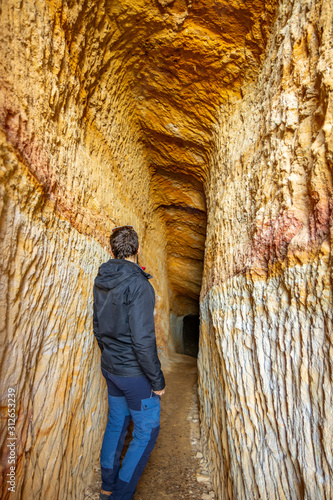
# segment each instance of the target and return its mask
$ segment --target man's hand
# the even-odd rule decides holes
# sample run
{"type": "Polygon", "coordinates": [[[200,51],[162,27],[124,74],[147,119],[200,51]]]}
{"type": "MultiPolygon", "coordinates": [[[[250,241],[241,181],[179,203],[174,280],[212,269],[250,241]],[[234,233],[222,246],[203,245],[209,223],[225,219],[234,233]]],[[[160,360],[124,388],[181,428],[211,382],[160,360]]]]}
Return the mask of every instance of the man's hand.
{"type": "Polygon", "coordinates": [[[165,387],[163,390],[159,391],[153,391],[154,393],[160,396],[164,394],[165,394],[165,387]]]}

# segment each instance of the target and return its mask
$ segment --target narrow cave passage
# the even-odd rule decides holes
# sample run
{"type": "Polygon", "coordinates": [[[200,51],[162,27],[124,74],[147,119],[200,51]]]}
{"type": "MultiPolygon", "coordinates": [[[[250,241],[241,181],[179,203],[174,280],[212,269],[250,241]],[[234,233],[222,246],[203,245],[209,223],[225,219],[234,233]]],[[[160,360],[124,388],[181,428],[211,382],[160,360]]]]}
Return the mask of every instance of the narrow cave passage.
{"type": "MultiPolygon", "coordinates": [[[[7,388],[15,388],[17,396],[16,496],[23,499],[68,500],[99,497],[100,477],[91,485],[93,465],[99,462],[101,440],[107,417],[107,393],[100,376],[100,355],[92,334],[92,285],[100,264],[109,259],[109,236],[113,227],[130,223],[137,231],[143,246],[139,261],[152,275],[156,298],[155,322],[157,345],[164,357],[167,392],[163,399],[161,434],[134,500],[214,499],[212,479],[216,497],[244,499],[250,490],[256,498],[277,498],[281,491],[294,498],[328,498],[332,490],[329,439],[332,419],[327,408],[331,383],[329,334],[332,330],[331,278],[332,250],[332,53],[332,2],[325,0],[267,0],[245,1],[209,0],[39,1],[3,2],[0,17],[6,35],[1,38],[1,74],[0,125],[1,157],[0,250],[3,279],[0,288],[4,336],[0,358],[3,403],[7,403],[7,388]],[[197,392],[200,400],[200,421],[198,415],[197,392]],[[211,462],[212,477],[204,458],[211,462]],[[200,431],[205,449],[200,450],[200,431]],[[200,354],[197,359],[200,327],[200,354]]],[[[0,450],[4,457],[3,479],[9,471],[7,433],[2,431],[0,450]]],[[[3,480],[1,493],[10,497],[3,480]]]]}
{"type": "Polygon", "coordinates": [[[168,268],[169,298],[170,311],[169,315],[171,339],[169,343],[177,353],[197,357],[199,340],[199,298],[202,280],[203,264],[206,230],[206,207],[202,186],[198,183],[190,184],[191,192],[189,197],[189,185],[184,184],[184,176],[177,176],[173,173],[171,186],[166,183],[166,176],[164,175],[164,185],[159,181],[159,192],[154,187],[155,178],[153,184],[154,200],[157,205],[156,210],[160,218],[165,224],[166,247],[167,251],[166,257],[168,268]],[[159,197],[163,198],[163,204],[158,204],[159,197]],[[194,196],[198,200],[193,200],[194,196]]]}
{"type": "Polygon", "coordinates": [[[183,354],[185,354],[193,357],[197,357],[198,353],[199,335],[199,315],[189,314],[184,317],[183,322],[183,354]]]}
{"type": "MultiPolygon", "coordinates": [[[[206,231],[206,204],[203,185],[198,179],[191,175],[153,169],[150,190],[154,208],[164,229],[163,234],[166,240],[166,258],[168,274],[168,295],[170,328],[169,349],[166,363],[163,367],[166,383],[166,394],[162,397],[161,418],[161,428],[157,442],[132,500],[183,499],[215,498],[210,474],[209,465],[204,457],[200,435],[200,426],[197,390],[197,360],[199,341],[199,298],[202,281],[203,265],[206,231]]],[[[95,479],[85,493],[85,500],[92,499],[97,500],[100,487],[100,467],[97,461],[95,468],[95,479]]],[[[132,437],[133,428],[130,424],[123,454],[132,437]]]]}
{"type": "MultiPolygon", "coordinates": [[[[199,331],[199,298],[202,280],[207,220],[206,213],[206,203],[203,180],[197,172],[190,169],[185,173],[171,169],[167,170],[155,167],[151,167],[152,177],[150,190],[156,212],[165,228],[166,248],[166,257],[168,272],[170,319],[170,330],[171,336],[169,344],[178,353],[196,357],[198,353],[199,331]]],[[[182,147],[185,153],[187,145],[176,141],[177,147],[182,147]]]]}
{"type": "Polygon", "coordinates": [[[176,353],[183,354],[196,358],[198,354],[199,344],[199,335],[200,319],[199,314],[193,313],[178,316],[172,313],[170,315],[170,323],[172,339],[174,347],[176,353]]]}

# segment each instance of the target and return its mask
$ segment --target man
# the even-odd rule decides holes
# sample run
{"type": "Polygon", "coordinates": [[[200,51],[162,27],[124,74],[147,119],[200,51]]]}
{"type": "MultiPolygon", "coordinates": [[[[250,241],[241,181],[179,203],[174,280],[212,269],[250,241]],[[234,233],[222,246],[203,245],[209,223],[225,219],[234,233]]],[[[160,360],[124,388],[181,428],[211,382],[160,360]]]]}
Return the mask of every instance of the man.
{"type": "Polygon", "coordinates": [[[110,240],[112,259],[100,266],[94,285],[94,308],[93,325],[94,333],[101,351],[101,367],[108,386],[109,417],[104,436],[101,453],[102,488],[99,500],[107,500],[112,494],[112,500],[130,500],[154,446],[159,432],[160,406],[160,397],[165,391],[165,382],[157,352],[154,325],[154,315],[155,295],[153,287],[148,280],[153,277],[145,272],[138,264],[139,243],[137,234],[131,225],[113,228],[110,240]],[[133,437],[120,468],[120,457],[131,417],[134,423],[133,437]]]}

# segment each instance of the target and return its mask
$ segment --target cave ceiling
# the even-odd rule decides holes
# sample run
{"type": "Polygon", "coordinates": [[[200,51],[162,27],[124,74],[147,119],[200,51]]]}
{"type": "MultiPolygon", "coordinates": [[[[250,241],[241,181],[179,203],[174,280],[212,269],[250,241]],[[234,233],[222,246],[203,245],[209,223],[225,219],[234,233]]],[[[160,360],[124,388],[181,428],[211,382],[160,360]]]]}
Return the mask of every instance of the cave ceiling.
{"type": "MultiPolygon", "coordinates": [[[[217,109],[231,96],[241,98],[243,87],[254,78],[262,60],[275,10],[276,0],[125,0],[121,1],[107,0],[87,9],[81,17],[81,24],[96,22],[103,39],[85,41],[85,50],[90,51],[90,61],[94,55],[94,44],[99,46],[99,68],[95,69],[97,86],[105,81],[105,88],[116,85],[118,94],[127,89],[131,106],[139,126],[147,160],[151,171],[151,190],[153,206],[165,223],[169,277],[170,286],[175,296],[186,296],[197,302],[200,291],[206,225],[205,188],[217,109]]],[[[77,40],[69,40],[79,57],[80,51],[77,40]]],[[[91,88],[86,88],[87,98],[94,102],[91,88]]],[[[100,103],[95,97],[95,108],[100,103]]],[[[86,73],[94,71],[87,66],[86,73]]]]}

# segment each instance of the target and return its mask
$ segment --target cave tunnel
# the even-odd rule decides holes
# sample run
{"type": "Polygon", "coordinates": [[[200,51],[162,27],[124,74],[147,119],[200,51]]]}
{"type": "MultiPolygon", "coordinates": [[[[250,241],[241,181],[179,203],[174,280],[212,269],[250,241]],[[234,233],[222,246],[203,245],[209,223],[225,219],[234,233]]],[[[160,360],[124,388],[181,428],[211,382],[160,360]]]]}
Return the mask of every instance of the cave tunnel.
{"type": "MultiPolygon", "coordinates": [[[[331,0],[127,0],[10,0],[1,3],[0,179],[1,353],[0,361],[2,428],[1,435],[1,498],[81,500],[92,479],[93,466],[100,453],[101,429],[105,428],[108,402],[100,376],[100,353],[92,336],[92,287],[99,265],[110,258],[109,235],[115,226],[133,224],[140,238],[139,264],[151,274],[155,295],[155,329],[158,353],[165,367],[173,356],[182,360],[197,380],[203,454],[212,467],[213,486],[218,500],[332,499],[332,330],[332,255],[333,61],[332,44],[333,8],[331,0]],[[6,474],[11,473],[7,443],[8,395],[16,393],[16,491],[13,496],[6,487],[6,474]]],[[[185,420],[176,437],[190,431],[197,417],[185,420]]],[[[178,367],[175,387],[181,387],[187,373],[178,367]]],[[[172,448],[168,461],[156,470],[167,470],[174,457],[172,448]]],[[[166,420],[172,423],[173,411],[166,407],[166,420]]],[[[175,492],[162,498],[181,498],[175,492]]]]}
{"type": "Polygon", "coordinates": [[[184,316],[183,320],[182,337],[182,354],[188,355],[193,357],[197,357],[198,353],[199,343],[199,315],[191,314],[184,316]]]}

